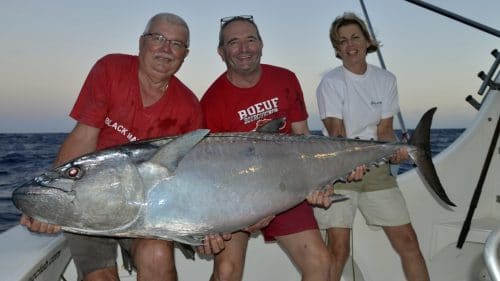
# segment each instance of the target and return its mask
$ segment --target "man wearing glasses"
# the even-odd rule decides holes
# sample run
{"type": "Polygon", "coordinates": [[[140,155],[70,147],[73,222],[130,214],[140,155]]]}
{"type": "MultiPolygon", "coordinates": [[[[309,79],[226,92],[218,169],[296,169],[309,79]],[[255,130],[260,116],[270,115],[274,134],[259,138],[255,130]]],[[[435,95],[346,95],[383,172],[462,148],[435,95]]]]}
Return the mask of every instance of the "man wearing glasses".
{"type": "MultiPolygon", "coordinates": [[[[184,20],[176,15],[163,12],[151,18],[139,40],[139,51],[138,56],[118,54],[108,55],[100,59],[93,67],[86,80],[70,115],[78,122],[62,145],[54,164],[57,166],[86,153],[135,140],[186,133],[202,126],[202,113],[197,97],[174,74],[178,71],[189,52],[189,29],[184,20]]],[[[169,241],[149,239],[115,239],[65,233],[79,274],[79,280],[118,280],[116,264],[117,243],[129,252],[137,272],[137,280],[177,280],[177,276],[173,253],[173,243],[169,241]]],[[[51,233],[60,232],[60,226],[45,224],[23,215],[20,222],[33,231],[51,233]]]]}
{"type": "MultiPolygon", "coordinates": [[[[307,123],[307,114],[301,88],[295,74],[285,69],[260,63],[263,45],[258,29],[251,16],[238,16],[222,19],[219,39],[218,52],[227,67],[227,71],[220,76],[209,88],[201,100],[207,127],[213,132],[231,132],[253,131],[272,119],[284,117],[286,121],[279,132],[298,134],[309,134],[307,123]]],[[[214,256],[214,272],[210,280],[242,280],[245,255],[250,232],[263,227],[262,232],[266,241],[276,240],[287,253],[298,267],[302,275],[302,280],[329,280],[330,256],[320,234],[310,205],[305,201],[299,205],[274,217],[267,218],[244,231],[233,233],[231,239],[225,242],[225,249],[214,256]]],[[[328,192],[316,192],[307,198],[310,203],[328,206],[330,201],[328,192]]],[[[210,247],[198,251],[210,254],[210,247]]]]}

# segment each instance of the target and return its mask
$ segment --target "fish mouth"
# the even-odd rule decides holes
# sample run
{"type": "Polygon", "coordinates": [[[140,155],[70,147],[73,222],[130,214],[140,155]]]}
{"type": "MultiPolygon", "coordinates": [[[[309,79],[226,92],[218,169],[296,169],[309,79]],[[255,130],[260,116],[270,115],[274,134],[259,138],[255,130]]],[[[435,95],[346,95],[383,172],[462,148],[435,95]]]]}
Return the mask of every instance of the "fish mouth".
{"type": "Polygon", "coordinates": [[[42,195],[46,193],[45,188],[41,188],[37,183],[37,182],[33,180],[15,189],[12,194],[13,199],[17,198],[21,198],[29,196],[37,196],[42,195]]]}
{"type": "Polygon", "coordinates": [[[31,215],[29,208],[34,202],[42,193],[41,188],[28,184],[19,187],[14,190],[12,194],[12,201],[16,208],[26,214],[31,215]]]}
{"type": "Polygon", "coordinates": [[[74,197],[70,195],[73,192],[65,192],[58,188],[54,188],[49,186],[40,186],[36,180],[32,180],[14,190],[12,194],[12,201],[15,207],[25,214],[40,221],[48,223],[57,224],[61,223],[62,212],[68,210],[74,197]]]}
{"type": "Polygon", "coordinates": [[[45,197],[50,198],[62,193],[68,196],[74,196],[75,191],[70,191],[50,185],[48,181],[42,181],[38,177],[18,187],[13,191],[12,196],[12,200],[14,204],[18,209],[23,210],[23,206],[38,201],[40,197],[45,197]]]}

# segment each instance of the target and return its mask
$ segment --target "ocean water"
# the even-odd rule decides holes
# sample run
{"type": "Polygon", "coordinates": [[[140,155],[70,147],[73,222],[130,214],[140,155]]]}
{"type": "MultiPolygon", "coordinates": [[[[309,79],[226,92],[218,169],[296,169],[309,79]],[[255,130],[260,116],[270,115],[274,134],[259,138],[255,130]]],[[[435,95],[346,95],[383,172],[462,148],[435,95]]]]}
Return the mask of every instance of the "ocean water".
{"type": "Polygon", "coordinates": [[[4,231],[9,228],[18,223],[20,213],[13,205],[11,199],[11,194],[14,188],[27,181],[51,166],[60,145],[66,136],[66,134],[0,134],[0,232],[4,231]]]}
{"type": "MultiPolygon", "coordinates": [[[[0,233],[19,223],[20,213],[14,206],[11,200],[12,191],[18,186],[25,182],[30,180],[35,176],[45,170],[50,168],[60,146],[67,134],[63,133],[54,133],[50,134],[0,134],[0,233]]],[[[431,149],[434,156],[450,145],[465,129],[433,129],[431,132],[431,149]]],[[[400,173],[404,172],[412,168],[412,164],[404,164],[400,166],[400,173]]],[[[315,130],[314,134],[320,134],[321,132],[315,130]]]]}

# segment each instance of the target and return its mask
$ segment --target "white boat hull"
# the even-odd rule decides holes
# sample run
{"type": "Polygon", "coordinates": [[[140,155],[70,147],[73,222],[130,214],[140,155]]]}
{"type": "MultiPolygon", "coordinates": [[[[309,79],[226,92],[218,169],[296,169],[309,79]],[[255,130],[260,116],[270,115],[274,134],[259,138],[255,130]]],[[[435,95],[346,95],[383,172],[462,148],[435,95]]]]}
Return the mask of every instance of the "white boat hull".
{"type": "Polygon", "coordinates": [[[32,233],[22,226],[17,226],[8,230],[0,235],[0,272],[1,280],[6,281],[50,281],[59,280],[54,278],[59,275],[66,267],[70,259],[70,251],[66,246],[66,242],[62,235],[47,235],[32,233]]]}
{"type": "MultiPolygon", "coordinates": [[[[405,197],[413,225],[417,234],[421,249],[427,262],[432,280],[444,281],[477,280],[484,280],[481,274],[485,271],[482,255],[483,244],[489,234],[500,226],[500,205],[497,201],[497,197],[500,193],[500,155],[499,144],[497,144],[483,188],[482,192],[466,242],[462,250],[456,249],[456,244],[485,160],[500,112],[500,93],[492,90],[483,103],[483,107],[470,127],[451,145],[433,159],[438,174],[451,200],[457,204],[456,208],[450,209],[438,203],[426,189],[415,170],[410,171],[398,177],[398,182],[405,197]],[[471,276],[477,273],[481,276],[471,276]]],[[[387,280],[405,280],[399,261],[383,231],[375,231],[367,227],[362,216],[356,216],[354,228],[354,257],[360,267],[366,281],[387,280]]]]}

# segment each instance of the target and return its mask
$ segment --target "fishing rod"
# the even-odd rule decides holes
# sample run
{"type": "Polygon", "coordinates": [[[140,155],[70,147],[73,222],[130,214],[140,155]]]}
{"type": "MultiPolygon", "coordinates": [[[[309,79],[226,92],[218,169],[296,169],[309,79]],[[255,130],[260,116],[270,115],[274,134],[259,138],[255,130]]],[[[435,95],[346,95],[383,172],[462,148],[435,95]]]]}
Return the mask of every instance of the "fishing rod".
{"type": "Polygon", "coordinates": [[[477,29],[495,36],[500,38],[500,30],[498,30],[480,23],[464,17],[457,14],[438,7],[425,2],[420,0],[404,0],[406,1],[419,6],[435,12],[442,15],[460,22],[477,29]]]}
{"type": "MultiPolygon", "coordinates": [[[[405,124],[401,111],[400,110],[397,114],[397,118],[399,122],[401,128],[402,134],[402,141],[406,143],[409,139],[409,135],[407,130],[405,124]]],[[[359,0],[367,23],[371,36],[374,41],[377,41],[369,18],[368,13],[363,0],[359,0]]],[[[386,70],[386,67],[380,48],[377,48],[377,55],[382,69],[386,70]]]]}

